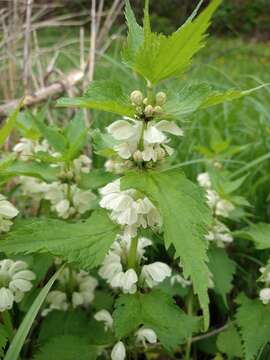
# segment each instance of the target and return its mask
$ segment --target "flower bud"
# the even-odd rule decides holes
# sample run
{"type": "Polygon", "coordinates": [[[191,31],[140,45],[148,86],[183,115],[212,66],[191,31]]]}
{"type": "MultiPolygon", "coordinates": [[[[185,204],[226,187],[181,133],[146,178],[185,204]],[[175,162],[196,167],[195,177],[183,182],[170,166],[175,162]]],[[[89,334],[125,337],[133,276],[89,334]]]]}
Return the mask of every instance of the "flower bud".
{"type": "Polygon", "coordinates": [[[154,110],[155,115],[159,115],[162,114],[163,110],[161,106],[156,106],[155,105],[154,110]]]}
{"type": "Polygon", "coordinates": [[[143,103],[144,105],[148,105],[148,98],[146,98],[148,97],[144,98],[143,103]]]}
{"type": "Polygon", "coordinates": [[[157,159],[159,160],[163,160],[165,158],[166,154],[165,150],[163,148],[159,147],[156,149],[157,159]]]}
{"type": "Polygon", "coordinates": [[[134,152],[133,157],[133,158],[135,162],[141,162],[143,159],[142,152],[139,150],[138,150],[134,152]]]}
{"type": "Polygon", "coordinates": [[[165,93],[163,92],[158,92],[156,95],[156,104],[160,106],[163,106],[165,103],[167,99],[167,97],[165,93]]]}
{"type": "Polygon", "coordinates": [[[148,117],[151,117],[153,115],[154,109],[152,105],[147,105],[144,112],[146,113],[144,114],[148,117]]]}
{"type": "Polygon", "coordinates": [[[131,102],[135,105],[141,105],[143,102],[143,95],[141,91],[137,90],[136,90],[131,93],[130,98],[131,102]]]}

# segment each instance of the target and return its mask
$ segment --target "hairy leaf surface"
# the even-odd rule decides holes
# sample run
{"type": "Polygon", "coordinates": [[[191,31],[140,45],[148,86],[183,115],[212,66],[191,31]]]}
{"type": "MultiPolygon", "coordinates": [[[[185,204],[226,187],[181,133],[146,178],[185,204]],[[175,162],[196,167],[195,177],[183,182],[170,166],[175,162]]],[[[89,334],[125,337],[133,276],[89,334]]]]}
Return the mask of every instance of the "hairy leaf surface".
{"type": "Polygon", "coordinates": [[[113,242],[119,230],[117,226],[110,220],[105,211],[101,210],[96,210],[92,216],[85,221],[80,221],[76,223],[68,223],[64,221],[53,219],[31,219],[19,221],[1,242],[1,250],[9,254],[47,252],[60,257],[70,263],[74,263],[85,269],[90,269],[100,264],[103,260],[109,248],[113,242]]]}
{"type": "Polygon", "coordinates": [[[207,228],[211,221],[210,211],[205,202],[204,194],[200,187],[189,181],[179,170],[172,170],[160,173],[154,171],[142,172],[132,172],[121,178],[121,185],[122,189],[135,188],[148,196],[158,208],[162,216],[163,221],[165,244],[167,248],[172,244],[175,249],[177,258],[180,257],[184,272],[186,278],[191,277],[193,284],[195,293],[198,294],[200,304],[204,312],[205,320],[205,327],[207,327],[209,322],[208,301],[208,282],[209,270],[207,266],[207,243],[204,238],[207,228]]]}

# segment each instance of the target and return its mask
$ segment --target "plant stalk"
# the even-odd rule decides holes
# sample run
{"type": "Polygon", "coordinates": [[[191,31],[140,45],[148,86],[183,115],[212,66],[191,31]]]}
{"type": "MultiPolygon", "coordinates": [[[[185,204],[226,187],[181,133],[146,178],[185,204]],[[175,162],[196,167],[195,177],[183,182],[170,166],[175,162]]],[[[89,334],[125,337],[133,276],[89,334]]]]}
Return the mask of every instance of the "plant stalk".
{"type": "Polygon", "coordinates": [[[137,264],[137,249],[139,237],[137,235],[136,237],[132,239],[129,253],[128,258],[128,268],[136,270],[137,264]]]}
{"type": "MultiPolygon", "coordinates": [[[[188,295],[186,305],[187,309],[187,313],[188,315],[192,315],[193,313],[193,291],[192,286],[188,295]]],[[[189,360],[191,359],[190,355],[191,357],[192,338],[193,337],[190,337],[187,342],[185,352],[185,360],[189,360]]]]}

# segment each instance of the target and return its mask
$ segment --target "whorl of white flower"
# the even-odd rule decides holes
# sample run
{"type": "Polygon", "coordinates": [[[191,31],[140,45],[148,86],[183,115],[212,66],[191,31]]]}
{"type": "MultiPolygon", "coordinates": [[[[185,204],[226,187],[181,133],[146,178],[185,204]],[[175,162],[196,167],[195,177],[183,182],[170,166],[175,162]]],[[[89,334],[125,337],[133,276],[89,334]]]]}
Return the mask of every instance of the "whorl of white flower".
{"type": "Polygon", "coordinates": [[[130,269],[124,272],[122,271],[118,273],[111,279],[110,284],[112,288],[118,288],[122,290],[124,294],[134,294],[137,290],[137,286],[138,278],[137,273],[132,269],[130,269]]]}
{"type": "Polygon", "coordinates": [[[146,285],[150,287],[151,288],[157,285],[163,281],[164,281],[166,277],[170,277],[172,273],[172,271],[170,267],[166,264],[161,262],[157,262],[147,265],[142,266],[141,276],[140,277],[142,281],[146,283],[146,285]]]}
{"type": "Polygon", "coordinates": [[[210,189],[212,186],[211,180],[209,174],[206,172],[198,174],[197,179],[197,183],[198,181],[199,185],[207,189],[210,189]]]}
{"type": "Polygon", "coordinates": [[[77,175],[78,175],[81,173],[89,173],[91,169],[92,165],[92,160],[87,156],[83,154],[84,155],[81,155],[77,158],[73,160],[74,170],[77,175]]]}
{"type": "Polygon", "coordinates": [[[131,236],[134,236],[133,233],[136,232],[136,228],[141,227],[145,228],[148,226],[152,227],[161,225],[161,218],[159,213],[157,209],[147,197],[136,199],[137,192],[133,189],[122,191],[120,189],[120,179],[118,179],[99,190],[102,197],[100,202],[100,206],[109,210],[111,210],[111,216],[114,221],[121,225],[129,226],[133,227],[128,231],[131,231],[131,236]]]}
{"type": "Polygon", "coordinates": [[[32,287],[32,282],[35,278],[35,274],[28,269],[27,263],[20,261],[14,261],[9,259],[5,259],[0,261],[0,312],[11,309],[14,302],[18,303],[24,298],[24,294],[30,291],[32,287]]]}
{"type": "Polygon", "coordinates": [[[113,319],[111,315],[107,310],[104,309],[99,311],[94,315],[95,320],[104,323],[105,331],[111,330],[113,327],[113,319]]]}
{"type": "Polygon", "coordinates": [[[124,345],[122,341],[118,341],[114,346],[111,353],[111,359],[114,360],[124,360],[126,356],[126,350],[124,345]]]}
{"type": "Polygon", "coordinates": [[[144,122],[126,117],[124,119],[118,120],[112,123],[107,129],[108,133],[116,140],[120,143],[114,147],[114,149],[122,159],[130,159],[134,158],[134,154],[139,150],[139,145],[141,141],[141,137],[143,134],[143,143],[144,147],[140,154],[143,161],[153,161],[155,162],[165,157],[166,153],[171,154],[173,150],[167,145],[169,141],[167,134],[172,134],[178,136],[183,136],[183,130],[176,125],[173,121],[162,120],[157,122],[153,121],[149,121],[146,125],[145,130],[143,127],[143,123],[144,122]]]}
{"type": "Polygon", "coordinates": [[[35,153],[40,152],[48,152],[49,150],[49,146],[48,141],[44,140],[40,142],[25,138],[21,138],[19,142],[13,147],[13,150],[22,161],[27,161],[31,159],[35,153]]]}
{"type": "Polygon", "coordinates": [[[206,189],[207,204],[212,210],[214,215],[216,216],[229,217],[230,213],[234,210],[234,206],[229,200],[223,199],[222,199],[216,191],[212,189],[212,185],[211,180],[209,174],[206,172],[198,175],[197,178],[199,185],[206,189]]]}
{"type": "Polygon", "coordinates": [[[173,274],[175,275],[171,276],[170,280],[171,286],[173,286],[178,283],[179,284],[184,288],[186,288],[186,287],[191,285],[193,283],[189,280],[186,280],[184,277],[179,274],[173,274]]]}
{"type": "Polygon", "coordinates": [[[61,288],[68,288],[70,281],[73,286],[71,296],[71,300],[73,308],[80,306],[88,307],[93,301],[95,296],[95,290],[98,285],[97,280],[86,272],[81,270],[82,271],[77,271],[66,268],[62,272],[58,278],[58,282],[61,284],[61,288]]]}
{"type": "Polygon", "coordinates": [[[60,218],[66,219],[74,215],[82,215],[87,211],[91,209],[93,203],[96,197],[90,190],[83,190],[79,189],[77,185],[73,184],[70,187],[68,184],[59,182],[54,182],[47,185],[47,190],[43,197],[51,202],[51,210],[56,212],[60,218]]]}
{"type": "Polygon", "coordinates": [[[262,303],[266,305],[267,304],[270,302],[270,288],[265,288],[261,290],[259,294],[260,299],[262,302],[262,303]]]}
{"type": "Polygon", "coordinates": [[[264,281],[267,286],[270,285],[270,272],[266,272],[266,268],[264,267],[262,267],[258,270],[261,272],[262,276],[262,277],[264,281]]]}
{"type": "Polygon", "coordinates": [[[52,311],[55,310],[63,311],[67,311],[69,307],[68,298],[67,300],[67,295],[65,292],[57,290],[54,290],[50,291],[46,299],[46,308],[42,311],[41,315],[45,317],[46,316],[52,311]]]}
{"type": "Polygon", "coordinates": [[[145,347],[147,346],[146,343],[147,342],[151,344],[155,344],[157,341],[157,336],[155,332],[152,329],[148,328],[141,328],[135,333],[136,339],[136,343],[140,343],[145,347]]]}
{"type": "Polygon", "coordinates": [[[11,218],[12,219],[17,216],[19,211],[16,209],[14,205],[7,200],[6,201],[6,197],[1,194],[0,195],[0,233],[9,231],[10,228],[12,224],[11,218]]]}
{"type": "Polygon", "coordinates": [[[227,244],[233,242],[233,238],[229,228],[223,223],[215,219],[214,224],[211,230],[205,237],[208,241],[212,241],[215,242],[218,247],[225,247],[223,246],[227,244]]]}

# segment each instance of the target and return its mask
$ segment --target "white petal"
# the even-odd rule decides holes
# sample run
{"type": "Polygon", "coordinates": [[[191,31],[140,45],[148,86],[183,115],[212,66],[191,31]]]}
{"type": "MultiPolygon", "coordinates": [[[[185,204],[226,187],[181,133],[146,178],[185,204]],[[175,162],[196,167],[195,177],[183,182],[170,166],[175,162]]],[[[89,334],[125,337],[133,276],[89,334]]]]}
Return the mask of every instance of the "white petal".
{"type": "Polygon", "coordinates": [[[0,312],[11,309],[13,305],[14,299],[14,298],[13,294],[11,290],[4,287],[3,286],[0,290],[0,312]]]}
{"type": "Polygon", "coordinates": [[[124,360],[126,356],[126,350],[124,345],[123,342],[119,341],[120,342],[116,343],[112,350],[111,355],[111,359],[114,360],[124,360]]]}
{"type": "Polygon", "coordinates": [[[14,291],[18,291],[27,292],[31,290],[32,286],[31,282],[27,280],[21,279],[14,279],[16,280],[12,280],[9,284],[9,288],[14,291]]]}
{"type": "Polygon", "coordinates": [[[166,140],[166,136],[158,129],[157,128],[154,123],[149,123],[147,128],[144,132],[144,140],[149,144],[159,144],[165,141],[166,140]]]}
{"type": "Polygon", "coordinates": [[[163,120],[156,124],[156,128],[160,131],[168,132],[168,133],[179,136],[183,136],[184,134],[183,130],[175,123],[173,121],[169,121],[163,120]]]}
{"type": "Polygon", "coordinates": [[[109,126],[107,128],[108,132],[117,140],[124,140],[128,139],[133,136],[136,135],[136,129],[133,124],[125,120],[119,120],[114,122],[109,126]]]}

